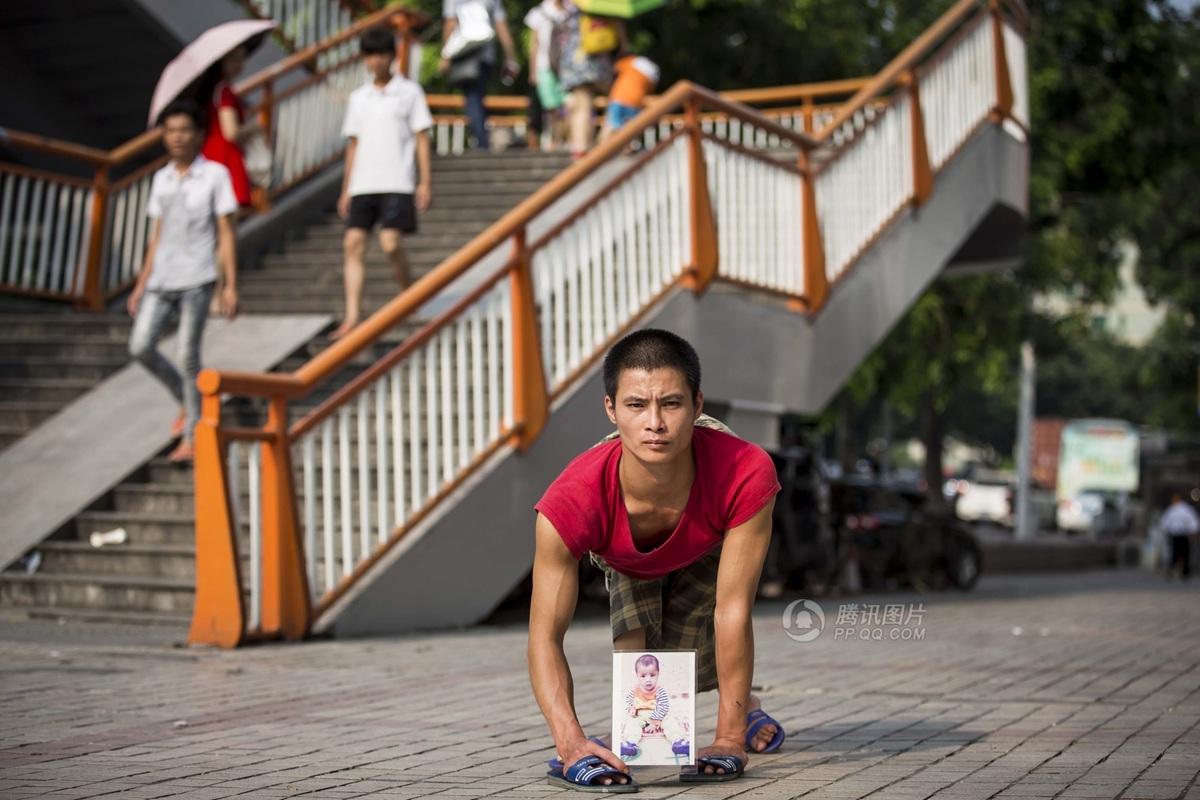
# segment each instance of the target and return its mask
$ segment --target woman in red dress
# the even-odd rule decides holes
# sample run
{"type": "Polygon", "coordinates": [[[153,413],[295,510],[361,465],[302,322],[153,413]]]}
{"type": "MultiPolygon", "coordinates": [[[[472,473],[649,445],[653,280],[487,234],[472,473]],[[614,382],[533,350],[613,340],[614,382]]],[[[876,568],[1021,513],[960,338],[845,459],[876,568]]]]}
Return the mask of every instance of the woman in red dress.
{"type": "Polygon", "coordinates": [[[235,196],[240,206],[249,207],[251,200],[251,185],[245,164],[241,142],[248,130],[243,126],[244,108],[240,100],[232,90],[231,83],[243,69],[248,53],[247,46],[238,46],[214,65],[202,83],[200,100],[209,110],[207,132],[201,151],[204,156],[227,167],[231,177],[235,196]]]}

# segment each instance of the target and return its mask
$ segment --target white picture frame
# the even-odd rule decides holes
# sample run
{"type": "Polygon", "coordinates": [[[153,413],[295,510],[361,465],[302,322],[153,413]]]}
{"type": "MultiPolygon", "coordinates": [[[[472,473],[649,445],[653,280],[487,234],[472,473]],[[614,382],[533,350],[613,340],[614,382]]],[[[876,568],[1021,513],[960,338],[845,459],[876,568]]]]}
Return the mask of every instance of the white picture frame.
{"type": "Polygon", "coordinates": [[[695,717],[696,651],[647,651],[614,652],[613,657],[612,729],[612,749],[628,766],[690,766],[695,764],[695,717]],[[653,689],[648,691],[652,677],[653,689]],[[666,708],[662,714],[663,698],[666,708]]]}

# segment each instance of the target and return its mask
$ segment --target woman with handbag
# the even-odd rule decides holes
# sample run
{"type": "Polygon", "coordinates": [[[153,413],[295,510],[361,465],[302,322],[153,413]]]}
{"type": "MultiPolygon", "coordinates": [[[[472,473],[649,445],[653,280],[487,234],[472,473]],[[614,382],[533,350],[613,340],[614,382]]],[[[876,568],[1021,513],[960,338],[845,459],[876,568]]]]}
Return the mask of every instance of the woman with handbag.
{"type": "Polygon", "coordinates": [[[463,91],[468,121],[477,148],[487,151],[490,144],[484,100],[488,81],[496,59],[494,41],[499,40],[505,55],[504,75],[510,79],[515,77],[519,69],[514,45],[501,0],[443,0],[443,46],[439,69],[451,84],[463,91]]]}
{"type": "Polygon", "coordinates": [[[582,157],[591,147],[594,134],[594,98],[597,92],[607,92],[613,80],[613,55],[619,50],[628,48],[627,35],[623,20],[583,13],[572,5],[565,22],[557,26],[555,51],[558,57],[557,69],[562,89],[566,92],[571,156],[576,159],[582,157]]]}

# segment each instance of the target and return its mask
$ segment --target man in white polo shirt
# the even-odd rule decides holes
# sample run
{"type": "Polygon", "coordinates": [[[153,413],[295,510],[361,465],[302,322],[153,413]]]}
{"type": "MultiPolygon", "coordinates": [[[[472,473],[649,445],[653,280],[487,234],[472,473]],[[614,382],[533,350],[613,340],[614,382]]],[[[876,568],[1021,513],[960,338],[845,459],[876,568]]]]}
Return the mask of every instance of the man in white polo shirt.
{"type": "Polygon", "coordinates": [[[198,417],[200,400],[195,378],[200,368],[200,343],[217,277],[218,258],[226,278],[220,300],[223,313],[231,319],[237,311],[236,248],[233,214],[239,209],[227,167],[198,155],[204,126],[198,105],[190,101],[178,101],[168,106],[159,116],[164,146],[171,160],[153,176],[146,212],[154,223],[142,270],[127,301],[128,312],[135,318],[130,341],[130,353],[159,379],[184,406],[171,431],[183,439],[169,457],[174,462],[192,459],[192,430],[198,417]],[[179,314],[178,330],[182,372],[156,350],[173,314],[179,314]]]}
{"type": "Polygon", "coordinates": [[[348,221],[344,241],[345,318],[332,336],[339,339],[359,323],[361,316],[361,298],[365,272],[364,259],[368,234],[375,224],[380,224],[379,244],[391,262],[402,290],[409,282],[408,266],[400,235],[417,231],[416,211],[425,211],[431,203],[431,147],[428,133],[433,123],[422,87],[403,76],[391,74],[395,51],[393,34],[385,30],[375,28],[362,35],[360,47],[371,79],[350,94],[343,129],[347,140],[343,185],[337,212],[348,221]],[[414,159],[419,171],[419,180],[414,181],[414,159]]]}

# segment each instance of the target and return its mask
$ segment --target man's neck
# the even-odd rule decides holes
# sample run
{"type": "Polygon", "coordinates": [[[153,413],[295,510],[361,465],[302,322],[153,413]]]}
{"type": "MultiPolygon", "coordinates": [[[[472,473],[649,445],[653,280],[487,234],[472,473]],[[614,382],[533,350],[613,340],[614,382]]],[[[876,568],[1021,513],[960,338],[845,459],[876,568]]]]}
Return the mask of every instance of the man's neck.
{"type": "Polygon", "coordinates": [[[381,77],[380,75],[375,75],[373,81],[375,86],[379,88],[384,88],[389,84],[393,76],[389,73],[381,77]]]}
{"type": "Polygon", "coordinates": [[[625,452],[619,463],[619,479],[622,491],[626,497],[645,502],[656,503],[672,500],[682,494],[690,491],[695,475],[695,468],[692,449],[690,445],[679,457],[669,463],[659,464],[648,464],[625,452]]]}
{"type": "Polygon", "coordinates": [[[196,159],[197,155],[194,153],[185,158],[181,158],[173,159],[173,164],[177,172],[182,175],[188,171],[196,159]]]}

